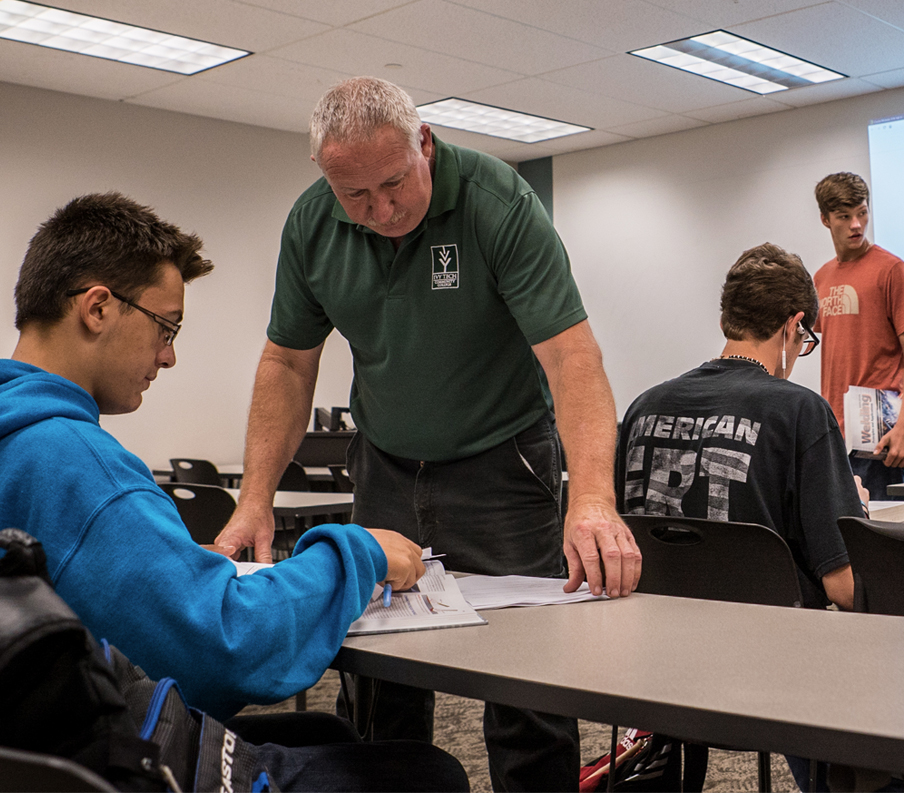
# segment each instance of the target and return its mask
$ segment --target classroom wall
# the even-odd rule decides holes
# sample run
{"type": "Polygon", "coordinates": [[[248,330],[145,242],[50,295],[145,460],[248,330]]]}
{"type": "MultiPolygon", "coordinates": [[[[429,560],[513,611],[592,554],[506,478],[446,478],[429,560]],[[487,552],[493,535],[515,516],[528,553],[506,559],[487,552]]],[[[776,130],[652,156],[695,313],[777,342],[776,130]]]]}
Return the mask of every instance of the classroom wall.
{"type": "MultiPolygon", "coordinates": [[[[0,356],[10,356],[15,345],[13,289],[25,249],[38,224],[73,197],[87,192],[118,190],[156,208],[162,217],[204,238],[207,256],[217,265],[214,273],[187,286],[184,326],[176,342],[177,366],[161,371],[136,414],[102,418],[102,424],[153,467],[167,466],[170,456],[204,457],[219,462],[241,461],[246,420],[255,369],[265,338],[282,224],[298,194],[320,174],[309,158],[308,136],[119,103],[0,83],[0,356]]],[[[314,404],[347,405],[352,363],[346,344],[335,332],[330,338],[314,404]]]]}
{"type": "MultiPolygon", "coordinates": [[[[603,349],[606,367],[621,416],[635,397],[645,389],[718,355],[724,342],[719,329],[719,293],[725,273],[742,251],[768,240],[800,255],[811,273],[835,255],[828,231],[821,225],[813,194],[814,185],[826,174],[844,170],[858,172],[869,182],[868,121],[904,114],[904,90],[900,89],[554,157],[555,223],[567,247],[592,324],[603,349]]],[[[799,360],[792,379],[819,390],[819,355],[799,360]]]]}
{"type": "MultiPolygon", "coordinates": [[[[239,461],[255,367],[264,342],[282,223],[297,195],[318,176],[303,135],[0,83],[0,355],[10,355],[16,342],[12,294],[19,264],[35,227],[68,199],[86,192],[117,189],[157,208],[163,217],[201,235],[217,270],[186,288],[186,322],[177,342],[178,366],[159,375],[136,414],[102,418],[103,425],[152,466],[163,466],[171,456],[203,456],[218,462],[239,461]]],[[[800,254],[812,272],[833,255],[828,233],[819,223],[811,188],[826,173],[846,169],[868,175],[867,122],[904,113],[904,90],[896,90],[557,157],[553,161],[555,222],[568,248],[592,324],[601,343],[620,414],[640,391],[718,354],[723,341],[718,328],[718,293],[725,271],[744,248],[769,240],[800,254]]],[[[346,405],[352,365],[345,342],[335,332],[328,341],[314,404],[346,405]]],[[[818,389],[818,355],[799,362],[794,379],[818,389]]]]}

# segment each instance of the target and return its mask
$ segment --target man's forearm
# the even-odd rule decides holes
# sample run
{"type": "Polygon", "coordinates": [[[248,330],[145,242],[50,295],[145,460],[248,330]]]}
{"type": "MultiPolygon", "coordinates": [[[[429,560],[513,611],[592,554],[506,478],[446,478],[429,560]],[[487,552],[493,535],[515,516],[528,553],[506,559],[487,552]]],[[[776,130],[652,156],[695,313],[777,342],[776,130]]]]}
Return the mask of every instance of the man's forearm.
{"type": "Polygon", "coordinates": [[[614,506],[613,468],[616,427],[615,406],[610,386],[602,365],[602,355],[588,328],[586,333],[580,332],[567,350],[553,356],[544,365],[553,395],[556,413],[556,421],[565,451],[569,476],[569,503],[576,504],[585,499],[603,500],[614,506]]]}
{"type": "Polygon", "coordinates": [[[271,502],[279,480],[302,440],[311,415],[314,387],[316,383],[321,347],[308,351],[287,351],[268,342],[260,361],[255,380],[246,438],[242,487],[240,502],[261,500],[271,502]]]}

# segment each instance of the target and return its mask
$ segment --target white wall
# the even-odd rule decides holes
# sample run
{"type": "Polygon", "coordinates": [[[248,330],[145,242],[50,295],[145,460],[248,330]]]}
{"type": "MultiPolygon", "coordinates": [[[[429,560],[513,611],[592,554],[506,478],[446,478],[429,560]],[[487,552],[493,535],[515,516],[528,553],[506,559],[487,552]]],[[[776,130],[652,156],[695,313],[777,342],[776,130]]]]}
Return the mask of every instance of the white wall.
{"type": "MultiPolygon", "coordinates": [[[[13,290],[24,251],[38,224],[71,198],[88,192],[118,190],[156,208],[161,217],[203,237],[207,256],[216,264],[215,272],[187,287],[185,322],[176,344],[178,364],[172,371],[161,371],[137,414],[102,418],[102,424],[153,467],[165,466],[171,456],[200,456],[219,462],[240,461],[254,372],[265,337],[282,224],[296,197],[320,174],[309,158],[308,136],[0,83],[0,356],[9,356],[15,345],[13,290]]],[[[352,366],[346,344],[335,332],[329,339],[315,405],[347,405],[352,366]]]]}
{"type": "MultiPolygon", "coordinates": [[[[867,122],[904,113],[904,90],[895,90],[561,156],[553,158],[555,222],[570,254],[574,271],[604,356],[620,416],[636,396],[651,385],[681,373],[718,354],[724,342],[718,327],[720,286],[729,267],[745,249],[769,240],[800,255],[811,273],[835,255],[828,232],[820,223],[813,193],[814,186],[824,175],[843,170],[858,172],[869,182],[867,122]]],[[[819,355],[799,360],[792,379],[819,390],[819,355]]]]}
{"type": "MultiPolygon", "coordinates": [[[[265,336],[282,223],[296,197],[319,173],[308,157],[307,136],[0,83],[0,355],[10,354],[16,342],[12,294],[19,265],[32,232],[56,207],[85,192],[116,189],[155,207],[164,218],[201,235],[217,270],[186,289],[186,321],[177,343],[178,367],[161,373],[135,415],[103,418],[102,423],[152,466],[163,466],[170,456],[203,456],[218,462],[239,461],[254,371],[265,336]]],[[[554,161],[555,216],[605,357],[620,412],[646,387],[687,370],[721,351],[717,301],[724,273],[744,248],[769,240],[800,254],[812,272],[833,255],[830,238],[819,222],[811,190],[820,177],[835,170],[852,170],[868,176],[867,121],[904,113],[903,89],[556,157],[554,161]]],[[[352,368],[346,343],[334,332],[324,357],[315,405],[346,405],[352,368]]],[[[818,355],[799,362],[794,379],[818,389],[818,355]]]]}

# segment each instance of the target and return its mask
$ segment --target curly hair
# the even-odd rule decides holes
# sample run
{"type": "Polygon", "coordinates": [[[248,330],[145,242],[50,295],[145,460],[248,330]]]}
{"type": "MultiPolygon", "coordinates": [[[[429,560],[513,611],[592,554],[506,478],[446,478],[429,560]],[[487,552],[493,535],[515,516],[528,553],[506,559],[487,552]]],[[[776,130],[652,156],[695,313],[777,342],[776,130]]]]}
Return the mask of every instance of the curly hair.
{"type": "Polygon", "coordinates": [[[790,317],[803,310],[805,321],[812,327],[818,313],[818,298],[812,279],[798,256],[770,243],[765,243],[744,252],[728,272],[721,294],[721,323],[724,336],[734,341],[749,340],[765,341],[772,337],[790,317]]]}

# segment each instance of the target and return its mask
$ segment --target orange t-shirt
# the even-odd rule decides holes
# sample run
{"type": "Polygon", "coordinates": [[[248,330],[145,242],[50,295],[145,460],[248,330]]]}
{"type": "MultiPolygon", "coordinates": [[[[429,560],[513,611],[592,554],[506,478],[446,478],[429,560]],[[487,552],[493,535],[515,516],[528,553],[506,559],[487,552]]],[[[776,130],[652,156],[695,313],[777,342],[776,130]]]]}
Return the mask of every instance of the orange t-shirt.
{"type": "Polygon", "coordinates": [[[822,334],[821,355],[821,389],[823,397],[829,402],[843,432],[844,428],[843,396],[850,385],[901,391],[904,372],[904,358],[899,337],[904,331],[904,261],[878,246],[873,244],[864,255],[854,261],[840,262],[836,258],[825,264],[814,277],[819,299],[819,315],[814,329],[822,334]]]}

